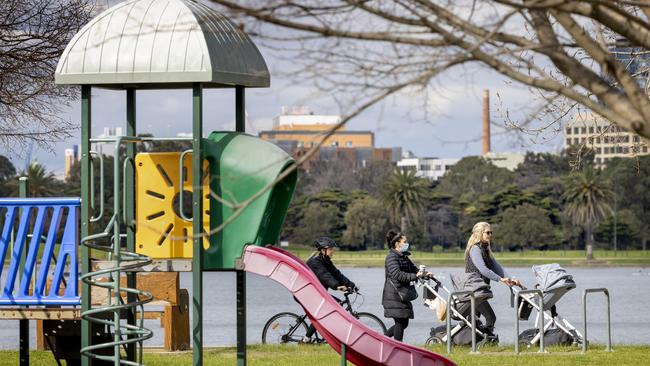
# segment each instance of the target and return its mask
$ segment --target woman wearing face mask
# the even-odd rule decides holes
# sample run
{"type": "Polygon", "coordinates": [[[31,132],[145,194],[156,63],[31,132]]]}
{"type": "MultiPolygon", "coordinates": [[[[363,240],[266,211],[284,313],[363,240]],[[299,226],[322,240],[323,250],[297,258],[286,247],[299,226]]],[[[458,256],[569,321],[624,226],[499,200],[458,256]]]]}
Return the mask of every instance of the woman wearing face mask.
{"type": "Polygon", "coordinates": [[[414,318],[412,302],[415,298],[408,298],[415,290],[413,283],[420,277],[433,274],[429,273],[419,272],[418,269],[408,257],[411,254],[408,252],[409,246],[406,236],[400,233],[390,230],[386,236],[386,241],[389,251],[385,261],[385,281],[382,298],[382,302],[385,317],[394,319],[395,324],[388,329],[386,335],[402,342],[404,330],[408,325],[409,320],[414,318]]]}

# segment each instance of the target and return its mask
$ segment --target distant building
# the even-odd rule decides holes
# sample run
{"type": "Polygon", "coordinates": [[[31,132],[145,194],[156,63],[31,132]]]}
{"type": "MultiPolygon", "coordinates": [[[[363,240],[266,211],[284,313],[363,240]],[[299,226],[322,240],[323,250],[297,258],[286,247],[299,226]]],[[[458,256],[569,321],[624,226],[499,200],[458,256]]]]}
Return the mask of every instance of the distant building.
{"type": "Polygon", "coordinates": [[[593,113],[586,114],[577,116],[568,122],[564,129],[564,148],[584,146],[594,151],[594,158],[596,165],[602,165],[612,158],[617,157],[631,157],[639,155],[645,155],[650,153],[648,146],[643,143],[638,135],[627,132],[603,118],[593,113]]]}
{"type": "MultiPolygon", "coordinates": [[[[296,141],[299,148],[306,147],[311,147],[319,142],[322,136],[329,131],[335,128],[336,124],[340,123],[341,117],[337,115],[316,115],[311,112],[308,107],[283,107],[280,115],[273,118],[273,126],[272,130],[261,131],[259,135],[262,139],[272,141],[296,141]]],[[[343,126],[339,128],[323,142],[322,146],[345,147],[345,148],[374,147],[374,133],[370,131],[349,131],[343,126]]]]}
{"type": "Polygon", "coordinates": [[[78,145],[73,145],[73,149],[66,149],[65,152],[65,167],[64,178],[68,178],[70,175],[72,166],[77,163],[78,163],[78,145]]]}
{"type": "Polygon", "coordinates": [[[416,171],[416,176],[428,179],[432,181],[435,181],[441,178],[451,166],[455,165],[460,159],[456,158],[419,157],[415,157],[412,153],[408,152],[397,163],[397,167],[403,171],[416,171]]]}
{"type": "Polygon", "coordinates": [[[489,152],[482,157],[494,165],[498,167],[504,168],[511,171],[515,170],[519,164],[523,163],[525,159],[525,153],[513,152],[489,152]]]}
{"type": "Polygon", "coordinates": [[[104,127],[103,131],[104,132],[97,137],[102,138],[108,138],[113,137],[124,136],[123,129],[122,127],[104,127]]]}
{"type": "MultiPolygon", "coordinates": [[[[309,152],[312,147],[319,142],[323,135],[335,128],[342,118],[337,115],[315,115],[306,107],[283,107],[280,115],[274,117],[272,130],[261,131],[259,134],[260,138],[273,142],[298,160],[309,152]]],[[[311,171],[315,162],[342,160],[348,163],[350,169],[357,169],[366,165],[369,161],[380,160],[395,163],[401,158],[401,147],[378,148],[374,147],[374,133],[370,131],[356,131],[346,130],[345,126],[341,126],[330,136],[324,142],[318,150],[313,154],[309,160],[303,163],[303,168],[307,171],[311,171]]]]}

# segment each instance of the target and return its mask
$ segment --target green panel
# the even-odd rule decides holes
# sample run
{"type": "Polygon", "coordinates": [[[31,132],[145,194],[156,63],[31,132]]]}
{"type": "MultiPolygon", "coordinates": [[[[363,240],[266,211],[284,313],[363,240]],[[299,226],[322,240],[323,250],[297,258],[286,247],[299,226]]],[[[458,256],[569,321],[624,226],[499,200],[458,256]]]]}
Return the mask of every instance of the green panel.
{"type": "Polygon", "coordinates": [[[210,188],[212,193],[210,201],[210,246],[204,255],[204,270],[230,270],[235,269],[236,260],[242,256],[244,246],[250,244],[259,245],[274,244],[278,239],[281,227],[296,184],[297,172],[293,171],[281,181],[255,198],[243,209],[242,205],[275,180],[281,173],[295,163],[287,153],[272,143],[240,132],[213,132],[204,142],[203,156],[210,162],[210,188]],[[214,232],[225,221],[229,221],[220,231],[214,232]],[[214,196],[226,201],[222,204],[214,196]]]}

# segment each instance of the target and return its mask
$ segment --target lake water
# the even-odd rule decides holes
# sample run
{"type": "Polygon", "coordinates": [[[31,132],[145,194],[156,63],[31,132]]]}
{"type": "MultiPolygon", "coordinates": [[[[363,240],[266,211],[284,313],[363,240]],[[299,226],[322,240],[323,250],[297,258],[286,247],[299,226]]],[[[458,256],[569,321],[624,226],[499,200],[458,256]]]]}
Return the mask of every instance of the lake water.
{"type": "MultiPolygon", "coordinates": [[[[558,313],[582,331],[582,313],[581,306],[582,290],[587,288],[604,287],[610,289],[611,299],[612,339],[614,344],[650,344],[650,268],[626,267],[622,268],[572,268],[568,270],[574,277],[577,288],[567,293],[557,304],[558,313]]],[[[209,272],[204,274],[204,337],[206,346],[234,345],[236,341],[235,286],[235,274],[227,272],[209,272]]],[[[247,340],[249,344],[260,343],[262,327],[271,316],[282,311],[300,312],[300,308],[286,289],[273,281],[256,275],[247,274],[247,340]]],[[[363,301],[359,297],[359,310],[373,313],[383,318],[381,299],[384,277],[384,268],[342,268],[342,272],[359,286],[364,296],[363,301]]],[[[494,299],[490,300],[497,316],[496,330],[502,342],[511,344],[514,340],[514,311],[510,306],[510,296],[506,285],[493,284],[494,299]]],[[[414,301],[415,317],[405,332],[405,342],[421,344],[425,341],[432,326],[438,325],[432,312],[423,306],[421,297],[414,301]]],[[[589,327],[589,340],[598,343],[606,343],[606,302],[601,294],[591,294],[588,301],[589,327]]],[[[0,349],[18,349],[18,321],[3,321],[0,330],[0,349]]],[[[520,279],[528,287],[535,285],[531,268],[508,268],[510,275],[520,279]]],[[[162,346],[163,333],[157,320],[147,321],[147,326],[154,330],[154,338],[146,342],[146,346],[162,346]]],[[[463,269],[457,268],[436,268],[432,271],[450,289],[449,273],[459,273],[463,269]]],[[[181,287],[186,288],[191,292],[191,273],[181,273],[181,287]]],[[[530,321],[520,323],[520,330],[534,327],[532,316],[530,321]]],[[[34,348],[34,322],[32,322],[31,344],[34,348]]],[[[387,326],[392,325],[392,320],[384,319],[387,326]]]]}

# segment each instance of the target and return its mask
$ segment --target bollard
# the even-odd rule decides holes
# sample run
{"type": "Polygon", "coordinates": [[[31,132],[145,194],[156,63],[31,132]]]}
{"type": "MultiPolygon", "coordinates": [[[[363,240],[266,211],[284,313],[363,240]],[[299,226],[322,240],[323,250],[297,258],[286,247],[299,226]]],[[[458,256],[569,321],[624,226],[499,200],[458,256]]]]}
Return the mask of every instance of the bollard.
{"type": "Polygon", "coordinates": [[[447,315],[446,322],[447,344],[447,353],[451,354],[452,349],[451,340],[451,315],[452,311],[457,312],[456,309],[451,307],[451,302],[452,298],[464,295],[470,295],[471,313],[472,341],[472,349],[471,353],[475,354],[478,353],[476,349],[476,320],[475,297],[473,291],[457,291],[449,293],[447,300],[447,315]]]}
{"type": "Polygon", "coordinates": [[[606,296],[607,304],[607,316],[608,338],[606,352],[611,352],[611,329],[610,306],[610,297],[609,292],[607,288],[592,288],[590,289],[585,289],[583,292],[583,330],[582,353],[586,353],[588,348],[587,331],[587,308],[586,304],[587,294],[592,293],[597,293],[602,292],[606,296]]]}
{"type": "Polygon", "coordinates": [[[540,338],[539,342],[540,346],[539,353],[546,353],[544,346],[544,321],[543,310],[544,312],[543,291],[536,289],[532,289],[530,290],[522,290],[517,292],[514,297],[515,321],[515,354],[519,354],[519,317],[518,311],[519,309],[518,304],[519,298],[523,295],[528,294],[532,294],[537,295],[539,299],[538,306],[539,304],[540,313],[538,319],[539,324],[538,325],[540,334],[540,338]]]}

